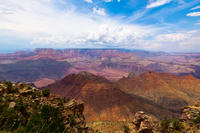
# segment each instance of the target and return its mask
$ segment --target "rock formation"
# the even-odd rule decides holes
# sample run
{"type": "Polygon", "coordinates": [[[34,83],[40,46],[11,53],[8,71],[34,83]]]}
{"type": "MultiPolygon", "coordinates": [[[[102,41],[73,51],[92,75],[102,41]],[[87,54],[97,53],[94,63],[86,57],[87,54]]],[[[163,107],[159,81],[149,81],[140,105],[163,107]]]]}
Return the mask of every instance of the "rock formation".
{"type": "Polygon", "coordinates": [[[139,133],[176,133],[174,132],[181,133],[199,133],[200,131],[200,106],[187,106],[182,109],[181,118],[169,119],[166,118],[160,121],[156,118],[150,114],[148,114],[142,111],[135,113],[134,117],[133,122],[132,122],[135,127],[136,132],[139,133]]]}
{"type": "MultiPolygon", "coordinates": [[[[67,99],[61,98],[57,96],[49,94],[48,90],[41,91],[34,87],[24,83],[16,83],[16,84],[9,82],[1,82],[0,85],[0,130],[13,131],[23,129],[23,132],[28,129],[27,124],[30,124],[31,119],[35,114],[39,115],[41,114],[40,110],[44,107],[49,107],[45,109],[55,109],[56,113],[57,111],[61,112],[62,117],[60,118],[63,119],[58,122],[64,122],[65,131],[76,133],[84,133],[92,131],[92,128],[91,130],[87,127],[86,126],[85,118],[83,114],[84,108],[83,102],[79,102],[72,99],[67,99]],[[10,124],[6,122],[8,121],[12,121],[11,125],[15,125],[14,127],[8,126],[11,128],[5,128],[10,124]],[[15,112],[13,115],[9,116],[5,113],[11,112],[15,112]],[[27,122],[24,126],[21,122],[22,118],[27,122]],[[6,117],[9,117],[9,119],[6,119],[6,117]],[[18,124],[14,123],[19,123],[19,126],[18,124]]],[[[37,119],[36,115],[33,119],[37,119]]],[[[57,119],[53,117],[49,119],[57,119]]],[[[48,111],[46,115],[49,113],[48,111]]]]}
{"type": "Polygon", "coordinates": [[[147,114],[146,113],[142,111],[139,111],[136,113],[135,114],[133,122],[134,126],[135,124],[136,130],[139,133],[153,133],[157,132],[159,126],[158,121],[158,119],[151,115],[147,114]]]}

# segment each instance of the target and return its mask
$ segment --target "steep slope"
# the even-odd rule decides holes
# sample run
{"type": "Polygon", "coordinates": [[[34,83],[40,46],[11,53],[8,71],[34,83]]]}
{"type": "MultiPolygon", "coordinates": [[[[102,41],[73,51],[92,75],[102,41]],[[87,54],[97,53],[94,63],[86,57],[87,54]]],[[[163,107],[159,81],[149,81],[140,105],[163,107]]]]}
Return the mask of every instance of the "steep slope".
{"type": "Polygon", "coordinates": [[[172,113],[151,102],[140,97],[135,95],[131,95],[127,94],[122,91],[113,83],[102,77],[94,75],[90,73],[86,72],[82,72],[78,74],[73,74],[66,76],[63,80],[59,81],[54,84],[48,86],[47,88],[49,88],[54,94],[58,94],[65,97],[71,97],[84,102],[85,108],[85,112],[84,112],[87,121],[93,121],[112,120],[117,121],[124,120],[128,120],[132,119],[133,115],[136,111],[143,110],[156,116],[160,118],[168,114],[172,115],[172,113]]]}
{"type": "Polygon", "coordinates": [[[180,108],[186,105],[191,104],[195,104],[199,103],[200,99],[200,80],[190,75],[186,76],[177,76],[169,74],[163,73],[147,72],[137,76],[133,76],[125,77],[120,80],[116,83],[120,88],[120,89],[129,94],[136,95],[143,97],[164,107],[174,112],[178,112],[180,108]]]}

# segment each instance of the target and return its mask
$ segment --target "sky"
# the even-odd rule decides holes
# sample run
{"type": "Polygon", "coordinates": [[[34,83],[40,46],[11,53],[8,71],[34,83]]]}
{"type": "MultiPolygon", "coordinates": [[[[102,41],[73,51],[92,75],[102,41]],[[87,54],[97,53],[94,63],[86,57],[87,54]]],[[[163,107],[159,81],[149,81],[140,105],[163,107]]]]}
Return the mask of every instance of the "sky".
{"type": "Polygon", "coordinates": [[[21,50],[31,50],[37,48],[115,48],[136,49],[152,51],[179,52],[200,52],[200,0],[0,0],[0,52],[3,53],[21,50]]]}

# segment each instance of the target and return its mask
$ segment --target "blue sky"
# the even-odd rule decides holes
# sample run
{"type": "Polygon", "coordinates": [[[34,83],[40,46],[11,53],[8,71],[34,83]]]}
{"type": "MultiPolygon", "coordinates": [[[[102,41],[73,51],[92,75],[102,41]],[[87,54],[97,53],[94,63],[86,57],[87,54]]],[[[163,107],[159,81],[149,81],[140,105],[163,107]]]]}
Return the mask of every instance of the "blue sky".
{"type": "Polygon", "coordinates": [[[200,0],[16,0],[0,0],[0,52],[10,52],[18,50],[22,50],[38,48],[116,48],[139,49],[154,51],[179,52],[200,52],[200,0]]]}

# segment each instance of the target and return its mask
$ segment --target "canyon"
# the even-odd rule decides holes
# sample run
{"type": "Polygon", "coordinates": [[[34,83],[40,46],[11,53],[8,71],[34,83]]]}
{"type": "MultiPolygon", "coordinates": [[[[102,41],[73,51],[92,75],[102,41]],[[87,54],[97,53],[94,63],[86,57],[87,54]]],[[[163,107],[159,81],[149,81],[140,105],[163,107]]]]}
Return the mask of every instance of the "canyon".
{"type": "Polygon", "coordinates": [[[124,77],[128,76],[128,74],[132,72],[137,75],[150,71],[154,71],[160,73],[168,73],[176,75],[192,75],[198,78],[200,77],[200,53],[174,53],[156,52],[152,52],[137,50],[115,49],[65,49],[61,50],[57,49],[43,49],[36,49],[32,51],[20,51],[13,53],[4,54],[0,54],[0,80],[8,80],[16,82],[19,81],[34,82],[38,87],[42,87],[61,79],[67,75],[73,73],[78,73],[82,71],[86,71],[94,74],[102,76],[112,81],[116,81],[124,77]],[[25,75],[29,75],[28,77],[25,75]]]}

